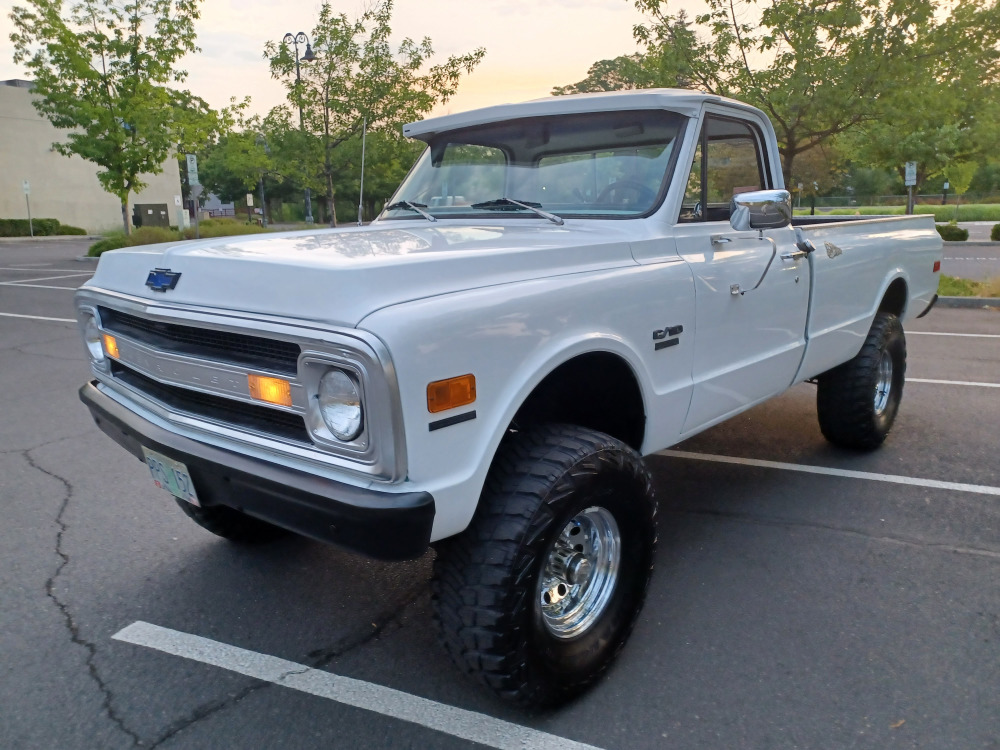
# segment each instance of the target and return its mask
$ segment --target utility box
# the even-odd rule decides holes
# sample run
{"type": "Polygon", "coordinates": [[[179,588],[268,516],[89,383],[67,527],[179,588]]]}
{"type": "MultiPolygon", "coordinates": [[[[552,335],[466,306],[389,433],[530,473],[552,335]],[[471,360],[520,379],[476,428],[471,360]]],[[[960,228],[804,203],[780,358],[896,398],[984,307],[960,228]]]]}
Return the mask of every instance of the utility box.
{"type": "Polygon", "coordinates": [[[149,226],[164,227],[169,228],[171,225],[168,206],[165,202],[161,204],[134,204],[133,209],[133,225],[136,227],[149,226]]]}

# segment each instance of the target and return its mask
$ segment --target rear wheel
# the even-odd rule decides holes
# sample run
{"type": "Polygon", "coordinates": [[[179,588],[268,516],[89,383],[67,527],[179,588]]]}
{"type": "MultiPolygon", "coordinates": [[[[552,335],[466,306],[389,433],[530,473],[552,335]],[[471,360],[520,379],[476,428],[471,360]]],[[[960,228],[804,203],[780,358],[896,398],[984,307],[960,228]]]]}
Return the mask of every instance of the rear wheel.
{"type": "Polygon", "coordinates": [[[656,539],[656,507],[649,476],[637,452],[608,435],[572,426],[546,426],[511,436],[497,456],[474,521],[462,535],[439,544],[433,583],[435,615],[444,645],[457,664],[505,699],[535,707],[560,703],[583,691],[605,671],[627,640],[642,605],[651,573],[656,539]]]}
{"type": "Polygon", "coordinates": [[[853,359],[821,375],[818,380],[817,405],[820,426],[824,435],[830,442],[844,447],[861,450],[871,450],[879,446],[889,434],[899,408],[905,379],[906,357],[905,336],[899,319],[891,313],[880,312],[876,316],[862,349],[853,359]]]}
{"type": "Polygon", "coordinates": [[[183,500],[175,498],[178,505],[187,516],[200,526],[212,533],[236,543],[253,544],[262,543],[288,535],[288,531],[225,506],[200,507],[183,500]]]}

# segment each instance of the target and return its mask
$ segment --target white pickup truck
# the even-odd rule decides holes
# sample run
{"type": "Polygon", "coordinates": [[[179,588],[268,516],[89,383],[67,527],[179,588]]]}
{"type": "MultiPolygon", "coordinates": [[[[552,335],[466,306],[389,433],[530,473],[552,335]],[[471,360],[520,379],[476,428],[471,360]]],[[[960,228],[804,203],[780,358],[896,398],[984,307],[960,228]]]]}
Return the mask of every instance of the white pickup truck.
{"type": "Polygon", "coordinates": [[[596,680],[622,648],[643,602],[654,559],[656,503],[642,459],[805,381],[817,382],[819,426],[831,442],[859,450],[875,449],[889,433],[901,399],[905,366],[903,322],[926,313],[935,301],[942,245],[930,216],[833,221],[793,219],[770,123],[761,111],[736,101],[687,91],[652,90],[546,99],[429,119],[403,128],[428,146],[379,219],[367,227],[262,235],[130,248],[105,254],[75,302],[94,377],[80,392],[100,428],[142,461],[196,523],[232,541],[257,541],[287,530],[386,560],[415,558],[434,545],[433,602],[442,640],[455,661],[502,697],[535,706],[565,701],[596,680]]]}

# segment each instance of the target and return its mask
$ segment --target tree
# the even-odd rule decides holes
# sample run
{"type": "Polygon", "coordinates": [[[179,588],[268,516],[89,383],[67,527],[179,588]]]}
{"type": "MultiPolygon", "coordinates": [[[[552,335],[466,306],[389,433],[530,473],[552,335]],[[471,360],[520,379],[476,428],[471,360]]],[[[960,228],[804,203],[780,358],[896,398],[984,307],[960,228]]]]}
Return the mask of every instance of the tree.
{"type": "Polygon", "coordinates": [[[573,94],[662,87],[675,88],[693,88],[692,71],[682,50],[692,45],[695,39],[685,12],[681,10],[675,18],[653,30],[642,27],[636,27],[636,33],[647,48],[646,54],[623,55],[613,59],[598,61],[590,67],[586,78],[574,84],[554,87],[551,94],[556,96],[573,94]]]}
{"type": "Polygon", "coordinates": [[[182,55],[199,50],[195,45],[194,21],[199,17],[198,0],[81,0],[66,13],[60,0],[28,0],[28,7],[16,6],[10,15],[15,31],[9,36],[15,47],[15,62],[23,63],[34,79],[34,107],[57,128],[68,130],[65,142],[52,144],[63,155],[75,154],[100,166],[98,178],[103,188],[120,199],[124,231],[130,232],[128,205],[130,194],[145,187],[142,175],[159,173],[171,152],[205,136],[212,113],[201,100],[167,85],[182,82],[187,74],[175,67],[182,55]]]}
{"type": "Polygon", "coordinates": [[[770,116],[777,132],[786,180],[791,178],[796,157],[864,124],[883,122],[893,113],[902,118],[906,101],[926,101],[929,91],[961,81],[964,86],[977,79],[983,85],[996,81],[1000,64],[1000,13],[995,0],[957,0],[940,9],[926,0],[773,0],[759,4],[751,0],[705,0],[706,12],[695,19],[709,35],[676,36],[674,45],[663,44],[682,17],[668,14],[662,0],[634,0],[637,7],[648,14],[651,22],[636,28],[636,38],[646,45],[645,55],[669,55],[673,66],[680,57],[697,86],[705,91],[738,98],[758,106],[770,116]]]}
{"type": "Polygon", "coordinates": [[[431,39],[425,38],[418,43],[406,37],[394,51],[389,42],[392,0],[383,0],[352,21],[344,14],[335,14],[327,1],[323,4],[310,41],[316,58],[301,65],[301,82],[296,79],[296,59],[286,43],[268,42],[265,48],[273,77],[284,82],[291,104],[303,111],[303,129],[317,137],[322,153],[322,174],[332,227],[336,225],[335,204],[335,153],[337,148],[359,133],[366,122],[369,132],[396,128],[429,112],[437,103],[447,101],[455,92],[461,76],[473,70],[486,53],[481,48],[467,54],[450,57],[443,63],[425,68],[433,53],[431,39]]]}

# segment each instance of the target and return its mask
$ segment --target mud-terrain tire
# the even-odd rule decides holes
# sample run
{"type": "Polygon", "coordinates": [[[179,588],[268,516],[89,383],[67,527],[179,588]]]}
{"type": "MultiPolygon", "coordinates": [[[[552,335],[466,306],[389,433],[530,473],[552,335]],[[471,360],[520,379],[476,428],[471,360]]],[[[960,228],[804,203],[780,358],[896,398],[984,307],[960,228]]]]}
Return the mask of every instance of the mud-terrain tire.
{"type": "Polygon", "coordinates": [[[857,450],[871,450],[880,446],[890,432],[901,401],[905,379],[906,359],[905,336],[899,319],[891,313],[880,312],[876,316],[865,342],[860,351],[853,359],[821,375],[818,380],[817,409],[821,430],[826,439],[839,446],[857,450]]]}
{"type": "Polygon", "coordinates": [[[199,507],[179,498],[175,498],[178,505],[185,514],[201,527],[212,533],[235,543],[244,544],[261,544],[282,537],[291,532],[224,506],[199,507]]]}
{"type": "Polygon", "coordinates": [[[438,545],[432,587],[435,618],[443,644],[457,665],[506,700],[534,708],[556,705],[579,694],[601,676],[624,646],[643,603],[652,570],[656,539],[656,507],[650,477],[638,452],[606,434],[573,426],[547,425],[510,435],[498,451],[473,522],[465,532],[438,545]]]}

